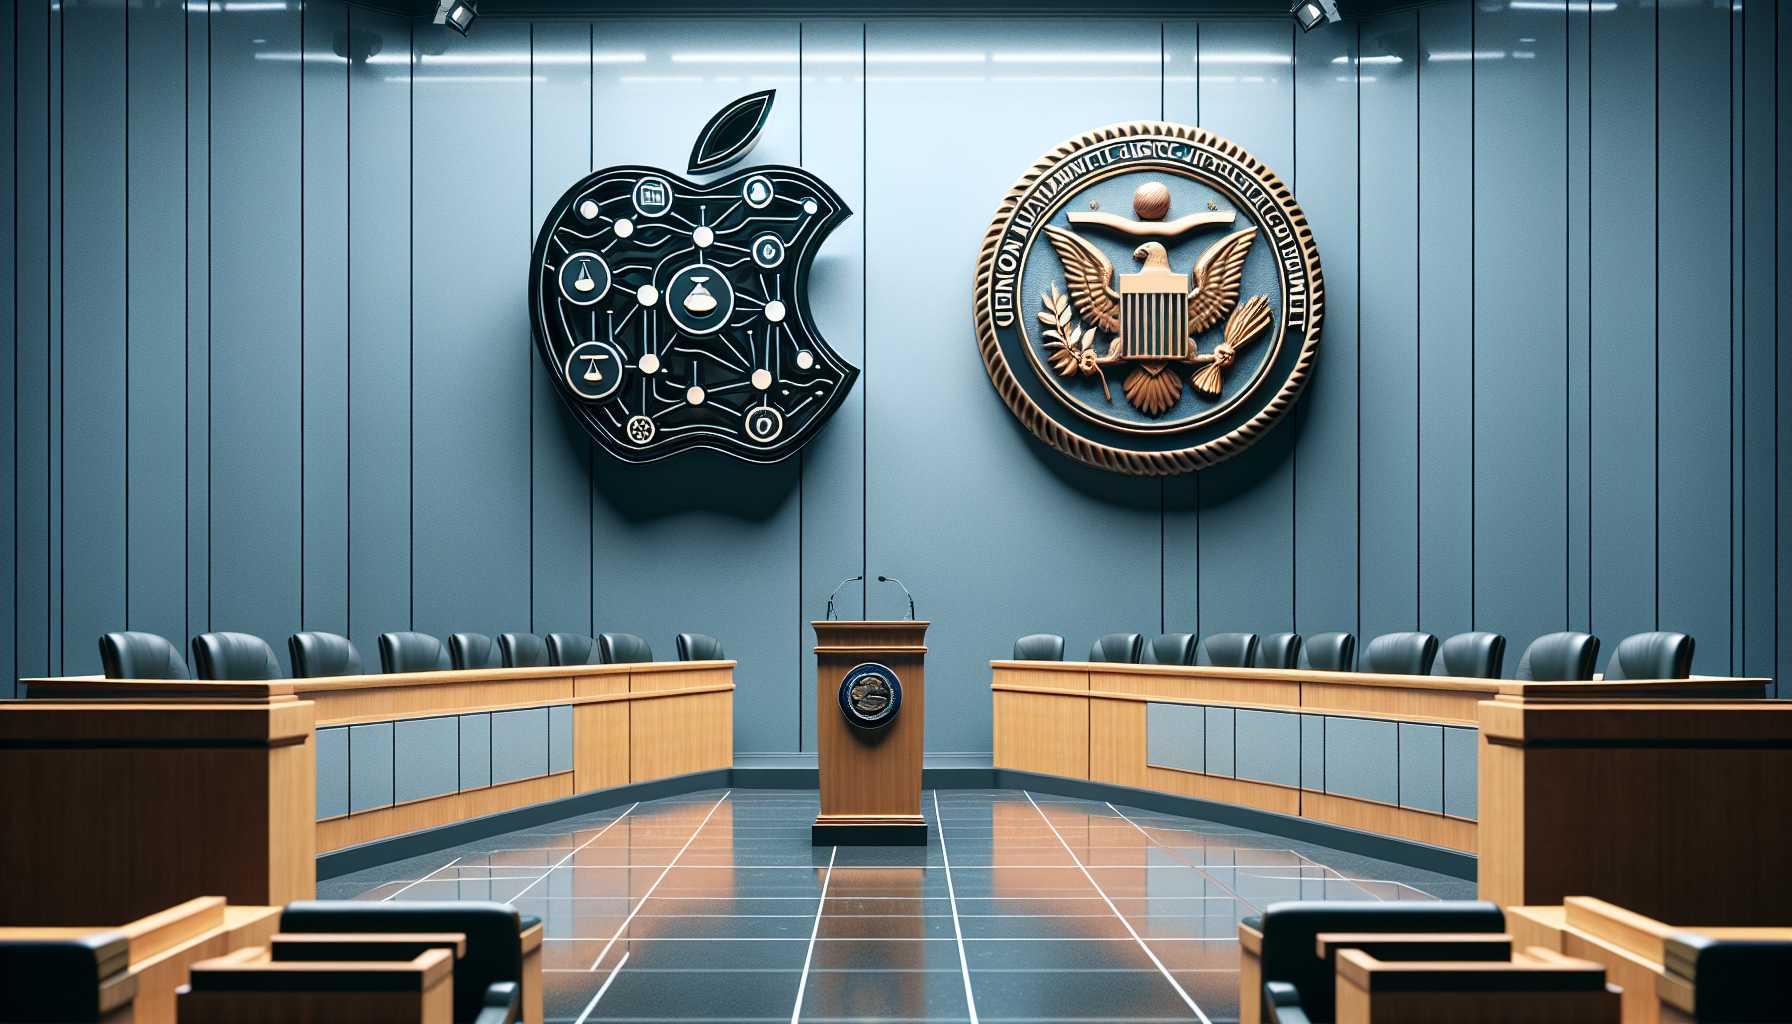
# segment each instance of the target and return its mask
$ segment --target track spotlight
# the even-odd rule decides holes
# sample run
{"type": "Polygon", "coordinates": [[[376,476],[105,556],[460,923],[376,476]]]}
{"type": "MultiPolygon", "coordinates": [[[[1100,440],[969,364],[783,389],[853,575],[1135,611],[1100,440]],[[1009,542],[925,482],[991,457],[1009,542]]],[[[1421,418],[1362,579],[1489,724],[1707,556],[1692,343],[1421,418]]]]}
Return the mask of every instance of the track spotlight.
{"type": "Polygon", "coordinates": [[[478,13],[476,0],[439,0],[434,20],[434,24],[444,24],[465,36],[478,13]]]}
{"type": "Polygon", "coordinates": [[[1303,31],[1311,31],[1321,25],[1340,21],[1341,17],[1335,0],[1296,0],[1291,9],[1291,13],[1303,31]]]}

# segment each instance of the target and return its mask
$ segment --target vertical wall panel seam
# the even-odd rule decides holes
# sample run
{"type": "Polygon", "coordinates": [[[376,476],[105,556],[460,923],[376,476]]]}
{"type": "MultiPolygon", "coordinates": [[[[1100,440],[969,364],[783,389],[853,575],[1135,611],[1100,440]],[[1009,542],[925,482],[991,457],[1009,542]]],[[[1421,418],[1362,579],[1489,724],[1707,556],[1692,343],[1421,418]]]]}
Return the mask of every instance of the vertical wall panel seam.
{"type": "MultiPolygon", "coordinates": [[[[532,362],[535,358],[534,352],[526,352],[524,381],[528,396],[529,426],[529,541],[528,545],[529,611],[529,628],[532,633],[537,629],[535,607],[536,576],[535,517],[535,391],[532,362]]],[[[535,23],[531,21],[528,27],[530,81],[529,90],[529,174],[527,180],[528,197],[525,233],[529,234],[534,221],[535,153],[535,23]]]]}
{"type": "MultiPolygon", "coordinates": [[[[1168,478],[1159,477],[1159,583],[1160,633],[1168,632],[1167,595],[1167,486],[1168,478]]],[[[1167,121],[1167,81],[1168,75],[1167,22],[1160,20],[1159,87],[1160,99],[1159,121],[1167,121]]]]}
{"type": "Polygon", "coordinates": [[[1478,173],[1478,105],[1477,100],[1478,62],[1478,20],[1474,4],[1464,0],[1469,9],[1470,38],[1469,43],[1470,186],[1468,203],[1470,215],[1469,251],[1469,364],[1470,374],[1469,403],[1470,439],[1469,454],[1469,485],[1470,507],[1469,530],[1469,626],[1471,630],[1478,628],[1478,466],[1478,328],[1478,210],[1475,201],[1478,173]]]}
{"type": "MultiPolygon", "coordinates": [[[[596,632],[596,613],[595,538],[591,535],[595,518],[596,462],[596,441],[587,438],[586,446],[587,478],[587,520],[588,584],[586,590],[588,609],[589,631],[593,636],[596,632]]],[[[588,92],[588,109],[585,121],[588,139],[588,173],[595,170],[595,90],[596,86],[595,37],[595,22],[589,22],[588,27],[588,61],[587,70],[588,92]]]]}
{"type": "MultiPolygon", "coordinates": [[[[804,508],[806,501],[806,457],[803,449],[799,449],[797,455],[797,484],[798,500],[796,504],[797,527],[796,606],[795,624],[798,635],[795,647],[795,671],[793,675],[797,701],[796,728],[796,750],[801,752],[804,738],[803,718],[804,660],[803,644],[804,566],[805,545],[804,540],[804,508]]],[[[797,53],[798,113],[797,117],[798,165],[803,164],[804,118],[804,52],[803,45],[804,23],[799,20],[797,24],[797,53]]]]}
{"type": "Polygon", "coordinates": [[[416,259],[415,236],[416,205],[415,152],[415,89],[417,55],[414,22],[407,26],[407,173],[408,239],[407,280],[408,397],[407,414],[407,507],[408,583],[407,590],[409,629],[415,631],[416,557],[415,512],[415,458],[416,446],[415,423],[415,267],[416,259]]]}
{"type": "MultiPolygon", "coordinates": [[[[1413,11],[1414,40],[1414,196],[1414,306],[1415,348],[1414,377],[1415,386],[1414,453],[1415,562],[1414,569],[1414,630],[1423,630],[1423,555],[1425,547],[1423,525],[1424,463],[1423,452],[1424,392],[1423,353],[1425,341],[1423,326],[1424,291],[1423,282],[1424,251],[1423,246],[1423,111],[1422,107],[1424,54],[1422,9],[1413,11]]],[[[1361,557],[1359,548],[1359,581],[1361,573],[1361,557]]],[[[1361,127],[1359,122],[1358,133],[1360,150],[1361,127]]],[[[1359,211],[1359,237],[1361,228],[1359,211]]]]}
{"type": "Polygon", "coordinates": [[[861,557],[861,616],[869,618],[867,579],[869,550],[869,413],[871,405],[869,392],[872,379],[870,372],[869,287],[868,278],[870,226],[869,197],[870,193],[868,156],[869,124],[868,21],[861,21],[861,180],[865,195],[867,209],[861,235],[861,310],[865,391],[862,407],[861,515],[862,536],[861,557]]]}
{"type": "Polygon", "coordinates": [[[206,527],[206,629],[210,631],[214,606],[213,527],[215,520],[215,504],[213,490],[213,394],[215,390],[212,361],[213,345],[214,295],[212,266],[215,257],[214,192],[212,151],[214,122],[213,83],[214,42],[213,5],[206,4],[206,31],[207,37],[206,70],[207,107],[206,114],[206,205],[207,209],[206,286],[206,358],[207,362],[206,379],[206,474],[207,480],[206,527]]]}
{"type": "Polygon", "coordinates": [[[306,327],[306,225],[306,146],[307,140],[305,59],[307,46],[306,23],[309,0],[299,0],[298,62],[297,68],[299,103],[298,137],[299,147],[298,173],[299,187],[299,235],[298,239],[299,267],[298,281],[299,363],[300,375],[298,385],[299,409],[299,532],[298,561],[299,575],[298,630],[306,629],[305,553],[309,521],[306,512],[308,505],[306,489],[307,482],[305,448],[306,432],[306,327]]]}
{"type": "Polygon", "coordinates": [[[1661,580],[1660,499],[1661,432],[1660,425],[1661,370],[1660,363],[1660,172],[1661,150],[1660,111],[1660,20],[1661,0],[1655,0],[1653,7],[1654,36],[1653,41],[1653,169],[1653,282],[1652,286],[1654,365],[1654,407],[1652,421],[1654,440],[1654,460],[1653,481],[1655,493],[1654,510],[1654,629],[1660,629],[1660,584],[1661,580]]]}
{"type": "Polygon", "coordinates": [[[344,600],[345,628],[351,637],[354,633],[353,600],[353,538],[355,518],[353,514],[353,397],[353,275],[352,271],[353,241],[353,152],[352,107],[354,48],[353,19],[354,4],[345,4],[344,32],[349,45],[344,65],[344,248],[344,371],[345,461],[344,600]]]}
{"type": "Polygon", "coordinates": [[[55,325],[58,399],[56,424],[58,513],[56,593],[58,605],[56,642],[58,654],[56,671],[61,672],[66,663],[66,474],[66,188],[66,14],[55,0],[51,1],[51,11],[57,15],[58,128],[57,139],[57,218],[56,231],[58,235],[57,310],[55,325]]]}
{"type": "Polygon", "coordinates": [[[124,628],[129,630],[131,620],[130,609],[131,540],[130,533],[131,502],[130,497],[131,360],[130,301],[131,292],[130,273],[130,203],[132,191],[130,187],[131,123],[130,3],[122,3],[123,37],[123,167],[122,171],[124,199],[123,238],[124,251],[123,266],[124,290],[123,345],[124,358],[123,415],[124,428],[121,458],[123,473],[123,514],[120,526],[123,537],[123,598],[124,628]]]}
{"type": "Polygon", "coordinates": [[[1564,74],[1564,153],[1562,202],[1563,206],[1564,277],[1563,336],[1563,415],[1564,527],[1563,630],[1572,629],[1572,480],[1572,442],[1569,420],[1572,414],[1572,363],[1571,359],[1572,315],[1571,256],[1574,250],[1573,223],[1570,207],[1570,198],[1573,167],[1572,118],[1571,106],[1574,76],[1571,47],[1573,36],[1571,21],[1575,5],[1564,2],[1562,11],[1564,74]]]}

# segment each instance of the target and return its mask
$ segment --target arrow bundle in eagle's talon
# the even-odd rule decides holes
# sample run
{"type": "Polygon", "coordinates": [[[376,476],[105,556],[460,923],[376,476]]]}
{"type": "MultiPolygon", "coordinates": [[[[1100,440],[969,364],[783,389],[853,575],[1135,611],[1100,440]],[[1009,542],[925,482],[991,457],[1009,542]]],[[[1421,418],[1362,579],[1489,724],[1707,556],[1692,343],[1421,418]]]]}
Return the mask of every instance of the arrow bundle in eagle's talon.
{"type": "Polygon", "coordinates": [[[1235,310],[1227,323],[1222,340],[1211,355],[1195,357],[1206,364],[1192,376],[1191,381],[1196,390],[1210,397],[1218,396],[1223,389],[1223,371],[1235,363],[1238,350],[1265,330],[1273,319],[1267,296],[1258,295],[1253,297],[1235,310]]]}

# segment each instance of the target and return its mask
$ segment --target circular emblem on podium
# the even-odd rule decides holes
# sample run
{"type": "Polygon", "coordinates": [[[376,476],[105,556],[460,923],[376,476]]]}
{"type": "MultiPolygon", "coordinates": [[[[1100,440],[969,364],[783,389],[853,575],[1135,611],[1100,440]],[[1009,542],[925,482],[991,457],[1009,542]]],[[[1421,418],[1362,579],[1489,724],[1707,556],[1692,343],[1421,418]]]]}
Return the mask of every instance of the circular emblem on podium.
{"type": "Polygon", "coordinates": [[[857,665],[846,673],[839,690],[839,703],[843,714],[850,723],[861,728],[873,729],[885,727],[896,718],[901,706],[902,690],[900,679],[893,670],[883,664],[867,662],[857,665]]]}
{"type": "Polygon", "coordinates": [[[1046,444],[1093,467],[1133,474],[1170,474],[1202,469],[1235,455],[1264,435],[1285,414],[1310,380],[1318,352],[1324,291],[1313,233],[1288,187],[1266,166],[1234,143],[1203,129],[1168,122],[1116,124],[1068,140],[1040,159],[1008,192],[983,239],[974,283],[974,315],[980,352],[991,382],[1012,413],[1046,444]]]}

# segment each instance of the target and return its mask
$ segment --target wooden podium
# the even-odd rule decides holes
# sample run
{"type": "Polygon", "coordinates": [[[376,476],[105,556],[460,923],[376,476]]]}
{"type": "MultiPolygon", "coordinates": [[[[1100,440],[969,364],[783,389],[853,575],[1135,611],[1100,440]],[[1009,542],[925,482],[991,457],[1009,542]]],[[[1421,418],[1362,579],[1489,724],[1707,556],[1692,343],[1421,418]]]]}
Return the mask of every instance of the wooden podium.
{"type": "Polygon", "coordinates": [[[924,666],[926,621],[818,621],[811,622],[817,637],[817,704],[820,810],[812,829],[813,845],[926,845],[928,827],[921,813],[921,788],[924,741],[924,666]],[[851,674],[855,681],[848,693],[842,694],[842,685],[851,674]]]}

